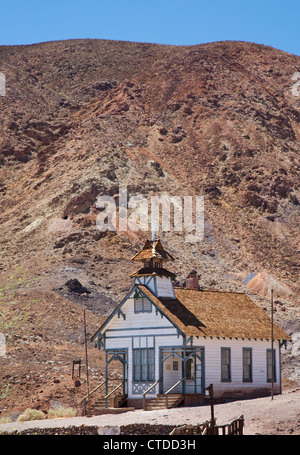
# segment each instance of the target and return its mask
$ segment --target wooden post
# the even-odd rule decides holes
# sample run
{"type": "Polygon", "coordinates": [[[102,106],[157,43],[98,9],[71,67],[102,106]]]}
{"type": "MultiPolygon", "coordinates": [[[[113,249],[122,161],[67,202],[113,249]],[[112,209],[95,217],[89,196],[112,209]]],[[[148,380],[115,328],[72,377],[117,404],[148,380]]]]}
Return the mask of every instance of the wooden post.
{"type": "Polygon", "coordinates": [[[211,407],[211,423],[213,431],[214,434],[215,421],[214,418],[214,404],[213,399],[214,401],[213,392],[213,384],[211,384],[210,387],[210,391],[211,407]]]}
{"type": "Polygon", "coordinates": [[[271,398],[273,401],[274,389],[274,356],[273,337],[273,289],[271,289],[271,363],[271,398]]]}
{"type": "Polygon", "coordinates": [[[211,410],[211,424],[210,428],[211,430],[211,434],[214,434],[215,421],[214,418],[214,403],[215,401],[213,397],[213,384],[211,384],[204,390],[207,391],[209,394],[209,399],[207,400],[210,404],[211,410]]]}
{"type": "Polygon", "coordinates": [[[89,380],[88,365],[88,361],[87,344],[87,338],[86,327],[86,323],[85,308],[84,311],[84,328],[85,346],[85,350],[86,364],[86,368],[87,384],[88,396],[89,394],[89,380]]]}

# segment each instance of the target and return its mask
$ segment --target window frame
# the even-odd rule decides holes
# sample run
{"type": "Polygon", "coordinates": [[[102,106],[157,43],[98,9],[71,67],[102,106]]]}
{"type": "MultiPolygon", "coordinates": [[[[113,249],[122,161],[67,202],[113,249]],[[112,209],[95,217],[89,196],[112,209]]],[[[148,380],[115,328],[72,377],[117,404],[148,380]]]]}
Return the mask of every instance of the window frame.
{"type": "Polygon", "coordinates": [[[242,366],[243,376],[243,382],[253,382],[253,365],[252,348],[248,347],[243,347],[243,356],[242,360],[243,360],[242,366]],[[245,368],[246,366],[249,370],[249,376],[246,376],[245,373],[245,368]],[[247,360],[246,355],[246,353],[249,354],[249,364],[248,362],[245,366],[245,361],[247,360]]]}
{"type": "Polygon", "coordinates": [[[133,381],[141,383],[142,382],[147,382],[154,381],[155,375],[155,357],[154,348],[143,347],[145,348],[133,348],[133,381]]]}
{"type": "Polygon", "coordinates": [[[151,301],[147,298],[142,296],[138,297],[134,297],[134,312],[135,314],[142,313],[151,313],[152,311],[152,305],[151,301]],[[150,305],[149,309],[145,309],[145,303],[147,303],[150,305]],[[140,305],[141,303],[141,309],[137,307],[138,302],[140,305]]]}
{"type": "Polygon", "coordinates": [[[231,382],[231,348],[229,347],[221,347],[221,382],[231,382]],[[229,353],[228,354],[228,362],[224,363],[224,360],[227,360],[227,359],[224,358],[225,353],[229,353]],[[224,374],[225,373],[224,368],[224,367],[226,367],[226,378],[224,374]]]}

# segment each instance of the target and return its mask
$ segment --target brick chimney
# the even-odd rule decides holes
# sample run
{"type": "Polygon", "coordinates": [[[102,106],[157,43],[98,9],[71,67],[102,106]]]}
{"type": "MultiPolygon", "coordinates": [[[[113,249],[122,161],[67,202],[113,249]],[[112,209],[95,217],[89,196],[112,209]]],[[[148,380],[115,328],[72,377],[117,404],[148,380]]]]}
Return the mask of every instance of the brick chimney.
{"type": "Polygon", "coordinates": [[[199,279],[197,273],[198,272],[194,270],[192,271],[191,271],[186,279],[186,288],[189,289],[199,289],[199,279]]]}

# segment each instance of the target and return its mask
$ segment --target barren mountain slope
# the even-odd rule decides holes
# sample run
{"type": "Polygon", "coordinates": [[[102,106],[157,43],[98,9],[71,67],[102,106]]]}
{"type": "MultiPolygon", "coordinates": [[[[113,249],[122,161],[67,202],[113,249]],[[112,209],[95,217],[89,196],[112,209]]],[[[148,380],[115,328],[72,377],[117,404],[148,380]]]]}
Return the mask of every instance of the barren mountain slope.
{"type": "MultiPolygon", "coordinates": [[[[269,311],[269,291],[275,289],[275,319],[291,333],[298,334],[299,306],[299,204],[300,98],[292,95],[292,76],[300,67],[300,58],[275,49],[250,43],[224,42],[185,47],[93,40],[72,40],[24,46],[0,47],[0,70],[6,75],[7,95],[0,98],[0,131],[1,259],[3,307],[2,330],[8,337],[7,349],[16,352],[21,369],[39,377],[43,364],[40,358],[33,365],[30,356],[23,362],[24,344],[20,345],[20,337],[33,336],[29,352],[43,348],[43,359],[53,360],[53,346],[60,350],[59,368],[72,360],[78,350],[83,357],[82,308],[87,308],[90,334],[131,286],[129,275],[136,267],[129,261],[148,233],[100,233],[96,226],[96,199],[98,194],[117,196],[120,187],[127,187],[129,197],[140,193],[146,197],[166,191],[170,195],[205,195],[205,239],[200,243],[188,244],[181,233],[160,233],[162,241],[177,259],[170,267],[181,283],[192,268],[198,270],[203,287],[247,291],[252,298],[269,311]],[[65,283],[76,278],[90,291],[79,293],[65,283]]],[[[288,351],[285,377],[297,381],[296,362],[298,357],[288,351]]],[[[6,386],[15,363],[8,354],[2,375],[6,386]]],[[[18,388],[10,382],[11,395],[18,388]]]]}

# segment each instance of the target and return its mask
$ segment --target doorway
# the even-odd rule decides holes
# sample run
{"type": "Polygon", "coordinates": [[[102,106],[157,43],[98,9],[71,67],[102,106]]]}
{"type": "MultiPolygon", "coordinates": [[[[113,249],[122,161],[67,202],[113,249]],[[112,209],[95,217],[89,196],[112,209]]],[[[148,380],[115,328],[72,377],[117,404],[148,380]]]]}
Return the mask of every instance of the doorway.
{"type": "Polygon", "coordinates": [[[195,394],[204,393],[204,348],[200,347],[190,347],[185,349],[181,347],[166,347],[161,348],[160,357],[160,374],[161,380],[160,393],[164,393],[178,382],[181,381],[172,392],[177,393],[195,394]]]}

